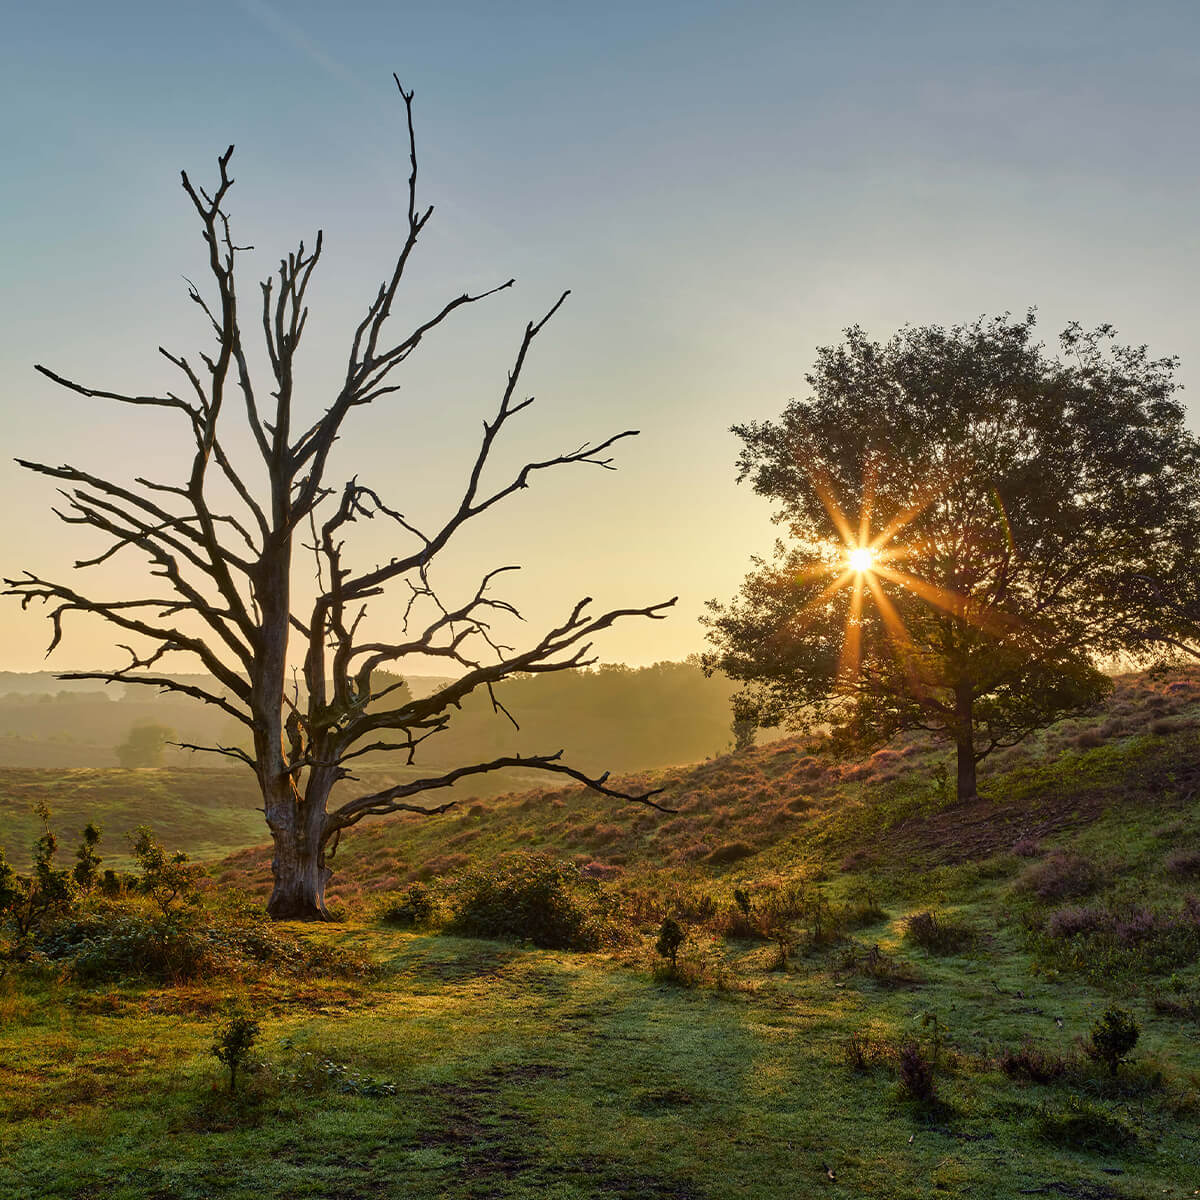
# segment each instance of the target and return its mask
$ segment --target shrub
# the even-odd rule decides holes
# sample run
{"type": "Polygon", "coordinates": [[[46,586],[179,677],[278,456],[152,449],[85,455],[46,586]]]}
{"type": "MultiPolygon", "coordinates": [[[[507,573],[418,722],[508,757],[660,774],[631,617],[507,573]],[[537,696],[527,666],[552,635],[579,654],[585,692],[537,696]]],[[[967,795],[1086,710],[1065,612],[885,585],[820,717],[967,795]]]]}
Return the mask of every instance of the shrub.
{"type": "Polygon", "coordinates": [[[940,954],[951,954],[958,953],[972,945],[975,940],[975,932],[970,926],[953,918],[931,912],[922,912],[911,915],[905,922],[905,938],[931,953],[940,954]]]}
{"type": "Polygon", "coordinates": [[[436,910],[435,898],[428,886],[416,880],[399,894],[384,897],[377,908],[376,919],[383,923],[415,928],[428,926],[433,920],[436,910]]]}
{"type": "Polygon", "coordinates": [[[719,846],[706,856],[705,861],[711,865],[725,865],[742,860],[756,853],[753,847],[743,841],[736,841],[719,846]]]}
{"type": "Polygon", "coordinates": [[[226,1017],[216,1028],[214,1042],[211,1048],[213,1055],[229,1070],[229,1090],[232,1094],[236,1089],[237,1072],[246,1065],[249,1053],[257,1039],[260,1029],[258,1022],[241,1006],[232,1007],[226,1017]]]}
{"type": "Polygon", "coordinates": [[[176,900],[194,902],[199,881],[205,872],[199,865],[190,863],[187,854],[181,851],[170,854],[154,838],[150,826],[140,825],[130,837],[132,851],[141,873],[140,886],[151,898],[165,917],[169,915],[176,900]]]}
{"type": "Polygon", "coordinates": [[[920,1046],[916,1041],[910,1040],[901,1045],[899,1053],[899,1087],[902,1096],[922,1104],[932,1104],[936,1098],[937,1089],[933,1065],[925,1056],[920,1046]]]}
{"type": "Polygon", "coordinates": [[[1121,1063],[1125,1061],[1139,1039],[1140,1028],[1130,1013],[1114,1005],[1109,1007],[1099,1020],[1092,1026],[1087,1052],[1090,1057],[1108,1067],[1111,1074],[1115,1076],[1121,1063]]]}
{"type": "Polygon", "coordinates": [[[98,882],[101,859],[95,850],[102,836],[95,824],[89,823],[82,832],[82,841],[76,852],[76,864],[73,870],[73,880],[77,887],[85,893],[92,891],[98,882]]]}
{"type": "Polygon", "coordinates": [[[0,851],[0,917],[10,921],[17,936],[18,945],[24,947],[28,939],[38,927],[55,916],[69,909],[75,898],[75,889],[68,871],[54,868],[54,860],[57,850],[57,838],[49,827],[50,812],[43,801],[35,808],[43,824],[43,834],[34,842],[32,872],[28,877],[14,872],[0,851]]]}
{"type": "Polygon", "coordinates": [[[1102,881],[1102,874],[1095,864],[1088,859],[1076,853],[1061,850],[1054,852],[1041,862],[1030,866],[1023,874],[1018,882],[1018,889],[1032,892],[1039,900],[1048,901],[1082,897],[1094,891],[1102,881]]]}
{"type": "Polygon", "coordinates": [[[1019,1049],[1005,1048],[998,1054],[997,1065],[1008,1078],[1024,1078],[1039,1083],[1047,1083],[1060,1078],[1073,1066],[1070,1058],[1054,1052],[1037,1048],[1027,1041],[1019,1049]]]}
{"type": "Polygon", "coordinates": [[[669,962],[672,971],[677,971],[677,956],[686,936],[684,930],[674,918],[667,916],[662,923],[655,947],[658,954],[669,962]]]}
{"type": "Polygon", "coordinates": [[[597,883],[583,880],[577,869],[546,854],[515,852],[467,875],[458,882],[451,930],[473,936],[527,940],[542,948],[588,950],[600,945],[611,933],[597,883]]]}

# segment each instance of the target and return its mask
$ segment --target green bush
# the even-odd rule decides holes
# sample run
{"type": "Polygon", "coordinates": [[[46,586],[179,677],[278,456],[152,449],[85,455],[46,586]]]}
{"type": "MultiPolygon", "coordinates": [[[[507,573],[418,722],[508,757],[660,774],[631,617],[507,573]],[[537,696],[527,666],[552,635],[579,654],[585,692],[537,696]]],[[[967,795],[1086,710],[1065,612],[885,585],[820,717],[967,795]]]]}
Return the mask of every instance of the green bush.
{"type": "Polygon", "coordinates": [[[525,940],[543,948],[589,950],[612,938],[611,914],[597,882],[584,879],[571,863],[559,861],[544,853],[513,852],[460,878],[454,891],[451,931],[471,936],[525,940]]]}
{"type": "Polygon", "coordinates": [[[1125,1061],[1139,1039],[1140,1029],[1136,1021],[1129,1012],[1112,1004],[1092,1027],[1087,1052],[1092,1059],[1108,1067],[1112,1075],[1116,1075],[1120,1064],[1125,1061]]]}
{"type": "Polygon", "coordinates": [[[437,908],[434,894],[428,886],[418,881],[411,884],[403,892],[385,896],[380,902],[376,911],[376,919],[382,923],[415,928],[428,927],[433,921],[437,908]]]}

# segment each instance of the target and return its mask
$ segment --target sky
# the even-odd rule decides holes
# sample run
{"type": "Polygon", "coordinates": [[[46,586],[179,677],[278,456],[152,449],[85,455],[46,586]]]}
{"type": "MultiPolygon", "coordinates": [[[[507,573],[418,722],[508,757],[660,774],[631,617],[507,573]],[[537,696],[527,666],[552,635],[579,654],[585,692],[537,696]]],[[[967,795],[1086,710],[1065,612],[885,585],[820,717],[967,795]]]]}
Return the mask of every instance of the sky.
{"type": "MultiPolygon", "coordinates": [[[[420,202],[436,206],[395,320],[414,323],[455,295],[516,278],[516,286],[450,320],[405,367],[404,387],[348,424],[330,473],[372,484],[390,505],[430,525],[455,506],[485,418],[492,416],[523,329],[569,288],[573,294],[538,339],[522,385],[537,402],[517,419],[491,476],[629,428],[612,472],[578,466],[548,474],[469,530],[436,579],[451,600],[494,566],[521,565],[505,593],[527,618],[519,637],[535,639],[586,594],[602,609],[680,598],[668,621],[622,623],[595,646],[601,661],[646,664],[702,650],[704,601],[728,598],[775,535],[766,504],[735,483],[733,423],[775,417],[804,387],[816,351],[854,323],[883,339],[904,324],[949,323],[1036,306],[1047,343],[1070,321],[1116,324],[1123,339],[1177,356],[1194,426],[1200,423],[1200,362],[1194,346],[1200,303],[1200,8],[1193,3],[936,3],[930,0],[824,3],[361,2],[214,0],[204,5],[48,2],[11,7],[0,43],[1,228],[5,237],[0,293],[0,572],[70,579],[72,562],[102,547],[52,516],[53,485],[14,466],[12,456],[72,464],[117,478],[178,478],[187,444],[170,415],[69,395],[34,372],[35,361],[94,387],[141,392],[178,385],[156,347],[196,355],[209,338],[184,277],[204,288],[205,252],[178,171],[211,182],[217,155],[234,142],[230,203],[245,298],[299,240],[325,235],[300,362],[299,404],[315,416],[334,395],[353,329],[401,245],[407,168],[403,114],[391,72],[416,93],[420,202]]],[[[47,661],[48,623],[0,600],[0,669],[88,668],[121,660],[103,626],[77,623],[47,661]]],[[[350,549],[364,566],[396,553],[393,534],[376,521],[350,549]]],[[[100,571],[90,588],[109,597],[132,588],[132,561],[100,571]]],[[[379,633],[399,621],[400,599],[371,611],[379,633]]]]}

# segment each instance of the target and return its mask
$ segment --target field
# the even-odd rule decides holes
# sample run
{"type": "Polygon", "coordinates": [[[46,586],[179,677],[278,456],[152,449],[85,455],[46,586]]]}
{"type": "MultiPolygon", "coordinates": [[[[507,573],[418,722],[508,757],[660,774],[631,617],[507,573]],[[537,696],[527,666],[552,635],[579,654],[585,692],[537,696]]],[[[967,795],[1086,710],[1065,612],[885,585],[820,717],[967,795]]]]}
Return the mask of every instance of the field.
{"type": "Polygon", "coordinates": [[[189,919],[239,933],[243,949],[276,937],[279,948],[170,978],[114,973],[62,939],[0,977],[0,1195],[40,1197],[794,1197],[1061,1196],[1097,1200],[1194,1196],[1200,1188],[1200,740],[1195,726],[1200,677],[1180,673],[1126,678],[1103,713],[1058,727],[993,766],[976,805],[956,806],[945,786],[943,755],[916,741],[856,762],[840,761],[818,742],[786,741],[661,774],[674,815],[622,810],[574,791],[523,793],[467,805],[446,820],[400,819],[357,830],[336,857],[340,925],[264,932],[231,893],[262,895],[266,851],[248,848],[209,868],[216,886],[189,919]],[[535,851],[582,869],[576,902],[606,924],[599,946],[585,953],[454,933],[469,877],[508,854],[535,851]],[[253,1006],[262,1029],[236,1094],[210,1048],[230,999],[253,1006]],[[1116,1072],[1088,1054],[1093,1027],[1112,1004],[1132,1015],[1141,1036],[1116,1072]],[[379,913],[424,894],[434,910],[418,928],[399,927],[379,913]],[[686,935],[673,970],[654,946],[669,914],[686,935]]]}

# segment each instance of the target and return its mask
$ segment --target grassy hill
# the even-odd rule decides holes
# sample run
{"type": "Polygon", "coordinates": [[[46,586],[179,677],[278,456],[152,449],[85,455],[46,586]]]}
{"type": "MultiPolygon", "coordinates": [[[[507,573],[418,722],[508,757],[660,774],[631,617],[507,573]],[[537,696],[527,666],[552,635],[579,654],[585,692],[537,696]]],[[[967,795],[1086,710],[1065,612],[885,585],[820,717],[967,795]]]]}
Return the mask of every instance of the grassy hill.
{"type": "MultiPolygon", "coordinates": [[[[651,775],[674,814],[622,807],[575,789],[530,791],[474,802],[441,819],[398,818],[355,829],[338,853],[335,895],[350,917],[343,925],[300,931],[306,945],[362,955],[376,965],[370,974],[252,968],[184,983],[80,982],[56,970],[0,976],[0,1194],[66,1197],[523,1197],[723,1200],[728,1197],[1074,1197],[1078,1200],[1181,1198],[1200,1190],[1200,672],[1124,677],[1102,712],[1058,726],[988,767],[979,801],[958,806],[947,787],[944,752],[917,739],[848,763],[818,740],[794,739],[651,775]],[[520,849],[576,860],[599,882],[581,893],[615,920],[613,939],[591,954],[455,936],[437,927],[461,900],[464,875],[520,849]],[[232,995],[253,1001],[261,1017],[258,1069],[239,1098],[228,1099],[209,1049],[220,1008],[232,995]],[[377,898],[424,880],[445,914],[428,929],[398,930],[373,918],[377,898]],[[1114,1073],[1086,1053],[1099,1018],[1115,1003],[1140,1029],[1128,1061],[1114,1073]],[[678,917],[686,937],[672,973],[653,948],[664,916],[678,917]]],[[[212,868],[227,887],[263,888],[266,852],[249,848],[212,868]]]]}

